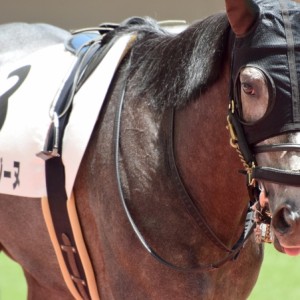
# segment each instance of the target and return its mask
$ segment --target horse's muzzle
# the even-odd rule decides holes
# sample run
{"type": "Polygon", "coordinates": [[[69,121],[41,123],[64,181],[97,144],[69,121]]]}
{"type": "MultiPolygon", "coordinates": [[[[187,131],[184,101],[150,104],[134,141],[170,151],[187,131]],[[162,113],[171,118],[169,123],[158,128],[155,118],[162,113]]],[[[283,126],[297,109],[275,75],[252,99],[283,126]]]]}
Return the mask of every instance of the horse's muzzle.
{"type": "Polygon", "coordinates": [[[272,227],[280,245],[282,249],[282,251],[289,255],[300,255],[300,216],[299,212],[300,208],[297,207],[294,201],[288,201],[279,207],[277,209],[273,214],[272,221],[272,227]]]}

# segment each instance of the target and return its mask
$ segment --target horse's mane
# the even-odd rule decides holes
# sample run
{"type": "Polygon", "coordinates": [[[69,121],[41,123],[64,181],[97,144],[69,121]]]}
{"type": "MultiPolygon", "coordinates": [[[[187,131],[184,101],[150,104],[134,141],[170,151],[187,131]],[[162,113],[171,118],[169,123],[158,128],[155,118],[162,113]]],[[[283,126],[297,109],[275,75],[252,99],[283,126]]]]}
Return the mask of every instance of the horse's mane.
{"type": "Polygon", "coordinates": [[[188,27],[187,29],[180,33],[175,35],[162,29],[155,21],[149,18],[133,18],[126,21],[122,24],[118,31],[121,32],[128,32],[139,31],[138,39],[133,48],[130,75],[129,74],[131,90],[135,97],[144,98],[149,99],[152,105],[159,109],[163,109],[170,106],[181,107],[187,103],[199,97],[218,77],[221,71],[224,54],[226,50],[228,34],[228,22],[225,14],[218,14],[209,17],[188,27]]]}

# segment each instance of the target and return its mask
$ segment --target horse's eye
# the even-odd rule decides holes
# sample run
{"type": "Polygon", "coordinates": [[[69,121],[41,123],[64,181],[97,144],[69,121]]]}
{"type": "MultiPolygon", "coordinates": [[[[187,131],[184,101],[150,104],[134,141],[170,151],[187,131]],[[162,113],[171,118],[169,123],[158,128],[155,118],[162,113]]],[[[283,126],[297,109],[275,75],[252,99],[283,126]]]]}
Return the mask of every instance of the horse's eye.
{"type": "Polygon", "coordinates": [[[247,66],[240,71],[237,83],[240,87],[236,89],[239,91],[238,99],[239,101],[239,110],[240,116],[243,121],[247,123],[253,123],[259,120],[264,116],[268,109],[269,105],[269,83],[267,77],[259,68],[247,66]]]}
{"type": "Polygon", "coordinates": [[[250,84],[246,82],[241,82],[241,87],[243,92],[248,95],[255,95],[256,93],[254,87],[250,84]]]}

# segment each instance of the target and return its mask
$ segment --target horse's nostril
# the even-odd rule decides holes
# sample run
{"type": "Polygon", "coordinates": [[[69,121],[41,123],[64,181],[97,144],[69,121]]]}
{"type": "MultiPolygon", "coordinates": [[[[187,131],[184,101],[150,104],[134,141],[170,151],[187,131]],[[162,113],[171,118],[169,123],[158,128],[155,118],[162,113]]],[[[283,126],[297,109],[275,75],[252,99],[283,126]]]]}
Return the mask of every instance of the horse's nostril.
{"type": "Polygon", "coordinates": [[[274,214],[272,219],[272,223],[273,227],[277,232],[281,234],[285,234],[292,230],[293,229],[293,225],[296,221],[295,215],[289,205],[287,205],[278,209],[274,214]]]}

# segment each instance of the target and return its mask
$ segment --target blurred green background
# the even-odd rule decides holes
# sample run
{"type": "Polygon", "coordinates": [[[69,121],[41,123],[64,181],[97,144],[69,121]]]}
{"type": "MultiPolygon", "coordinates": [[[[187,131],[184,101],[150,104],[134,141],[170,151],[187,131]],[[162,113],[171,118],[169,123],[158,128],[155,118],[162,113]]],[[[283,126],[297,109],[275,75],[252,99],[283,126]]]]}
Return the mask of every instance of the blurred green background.
{"type": "Polygon", "coordinates": [[[9,258],[3,253],[0,253],[0,300],[25,300],[27,295],[27,291],[25,279],[21,267],[16,263],[9,258]]]}
{"type": "MultiPolygon", "coordinates": [[[[273,245],[266,245],[265,250],[265,257],[258,281],[249,299],[250,300],[300,300],[300,257],[289,257],[274,250],[273,245]]],[[[0,254],[0,300],[25,300],[27,291],[23,273],[20,267],[3,254],[0,254]]],[[[240,300],[238,299],[221,299],[224,300],[240,300]]]]}
{"type": "Polygon", "coordinates": [[[280,253],[274,249],[273,245],[267,244],[265,247],[265,255],[261,271],[256,285],[249,299],[252,300],[300,300],[300,256],[295,257],[291,257],[284,254],[280,253]]]}

